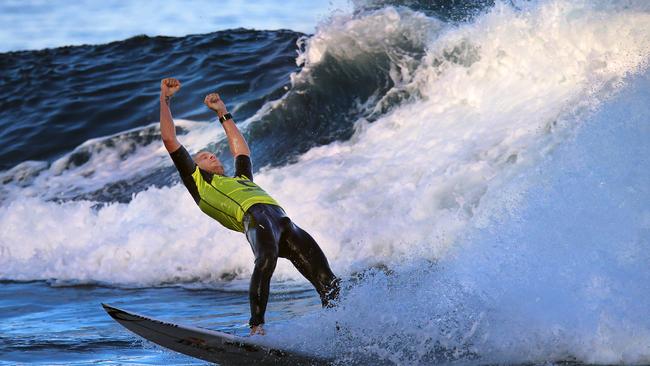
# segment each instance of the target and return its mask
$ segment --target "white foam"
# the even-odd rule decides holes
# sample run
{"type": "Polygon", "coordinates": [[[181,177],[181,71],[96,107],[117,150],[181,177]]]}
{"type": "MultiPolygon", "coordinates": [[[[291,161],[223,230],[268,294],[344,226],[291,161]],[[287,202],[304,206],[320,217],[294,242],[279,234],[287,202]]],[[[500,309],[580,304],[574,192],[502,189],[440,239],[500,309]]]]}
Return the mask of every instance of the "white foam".
{"type": "MultiPolygon", "coordinates": [[[[369,236],[392,243],[392,255],[415,249],[418,258],[439,258],[435,266],[414,259],[396,264],[391,275],[376,273],[348,292],[338,310],[311,315],[272,329],[287,345],[354,359],[373,357],[397,364],[430,364],[461,357],[468,363],[515,363],[572,360],[589,363],[645,364],[650,361],[647,285],[649,281],[647,205],[650,200],[647,137],[649,81],[647,72],[636,86],[594,115],[587,113],[623,84],[622,77],[646,67],[649,39],[647,3],[628,3],[624,6],[606,2],[591,5],[581,2],[550,1],[515,12],[501,5],[474,24],[447,33],[431,47],[430,59],[436,58],[454,40],[480,46],[481,59],[468,69],[453,66],[440,72],[425,65],[413,81],[429,100],[403,107],[362,132],[358,143],[315,149],[301,163],[318,158],[329,161],[358,152],[357,157],[385,163],[374,171],[383,177],[397,169],[409,179],[394,178],[435,193],[408,201],[392,200],[385,217],[372,215],[378,235],[369,230],[369,236]],[[406,228],[416,232],[408,247],[398,245],[403,234],[388,221],[417,222],[419,212],[431,221],[406,228]],[[391,157],[414,152],[417,159],[411,166],[391,157]],[[574,143],[571,136],[585,120],[589,120],[574,143]],[[446,255],[435,255],[449,243],[456,244],[446,255]],[[428,230],[442,230],[444,238],[426,235],[428,230]],[[417,186],[419,176],[427,177],[427,182],[417,186]],[[387,136],[404,139],[402,146],[387,136]],[[335,322],[344,330],[336,333],[335,322]],[[517,163],[508,162],[514,153],[517,163]],[[431,166],[432,174],[421,168],[431,166]]],[[[356,170],[361,177],[350,189],[363,192],[371,174],[356,170]]],[[[342,232],[365,221],[336,222],[342,232]]],[[[382,258],[382,251],[368,252],[364,254],[382,258]]],[[[349,206],[338,199],[339,212],[349,206]]]]}
{"type": "MultiPolygon", "coordinates": [[[[589,364],[647,364],[650,360],[650,320],[647,316],[650,303],[647,293],[650,280],[650,232],[648,203],[650,199],[650,147],[647,143],[650,133],[647,127],[650,106],[645,101],[650,93],[650,71],[635,79],[631,86],[587,119],[575,138],[560,146],[524,177],[504,184],[499,191],[488,193],[491,203],[509,202],[513,194],[517,196],[518,206],[464,235],[452,252],[434,265],[413,261],[399,266],[389,275],[380,272],[370,276],[346,294],[339,309],[310,315],[275,326],[269,331],[278,335],[287,346],[360,359],[372,356],[399,364],[431,364],[465,356],[463,363],[490,364],[544,363],[573,360],[589,364]],[[341,327],[342,332],[335,332],[335,323],[341,327]]],[[[480,210],[493,211],[489,204],[480,210]]]]}
{"type": "MultiPolygon", "coordinates": [[[[63,198],[68,199],[100,189],[108,184],[141,178],[155,169],[169,165],[169,155],[158,139],[153,138],[153,143],[138,145],[138,139],[134,135],[147,136],[159,133],[157,123],[104,137],[89,140],[50,164],[36,161],[26,161],[7,171],[0,173],[0,181],[7,181],[1,188],[0,201],[18,197],[38,197],[44,200],[63,198]],[[71,163],[73,156],[80,153],[87,155],[88,159],[81,164],[71,163]]],[[[182,137],[189,152],[196,152],[210,143],[220,141],[225,136],[223,131],[212,128],[212,124],[195,122],[179,119],[175,123],[189,132],[182,137]]]]}
{"type": "MultiPolygon", "coordinates": [[[[411,84],[425,96],[425,100],[405,105],[370,126],[359,120],[359,133],[349,141],[312,149],[296,164],[271,171],[258,178],[299,220],[318,233],[321,240],[337,258],[335,266],[345,271],[379,262],[392,262],[404,256],[438,257],[468,224],[487,190],[513,178],[523,168],[538,161],[572,126],[561,121],[594,104],[594,98],[610,93],[628,72],[633,72],[646,61],[649,51],[647,13],[607,13],[558,2],[553,2],[529,13],[517,12],[506,6],[500,6],[473,24],[450,30],[431,41],[427,59],[413,77],[411,84]],[[464,43],[478,49],[480,60],[468,68],[447,62],[435,67],[432,59],[442,59],[443,52],[464,43]],[[561,5],[565,12],[551,11],[561,5]],[[592,36],[596,33],[604,33],[598,39],[592,36]]],[[[388,9],[387,22],[400,21],[403,29],[412,21],[407,10],[397,19],[395,9],[388,9]]],[[[420,15],[416,15],[412,25],[417,28],[421,25],[420,15]]],[[[363,20],[350,20],[357,27],[366,27],[363,20]]],[[[318,42],[326,37],[317,34],[314,38],[318,42]]],[[[370,20],[374,25],[377,13],[373,13],[370,20]]],[[[333,45],[339,45],[338,39],[331,39],[333,45]]]]}

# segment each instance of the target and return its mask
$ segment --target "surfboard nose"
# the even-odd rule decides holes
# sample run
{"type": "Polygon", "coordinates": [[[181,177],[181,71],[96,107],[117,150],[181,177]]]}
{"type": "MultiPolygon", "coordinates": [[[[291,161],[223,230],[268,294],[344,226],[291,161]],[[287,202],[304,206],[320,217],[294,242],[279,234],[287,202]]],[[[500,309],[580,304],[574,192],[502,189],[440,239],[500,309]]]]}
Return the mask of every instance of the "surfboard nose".
{"type": "Polygon", "coordinates": [[[109,316],[116,320],[123,320],[120,316],[120,314],[124,312],[123,311],[119,309],[109,305],[105,303],[101,303],[102,306],[109,316]]]}

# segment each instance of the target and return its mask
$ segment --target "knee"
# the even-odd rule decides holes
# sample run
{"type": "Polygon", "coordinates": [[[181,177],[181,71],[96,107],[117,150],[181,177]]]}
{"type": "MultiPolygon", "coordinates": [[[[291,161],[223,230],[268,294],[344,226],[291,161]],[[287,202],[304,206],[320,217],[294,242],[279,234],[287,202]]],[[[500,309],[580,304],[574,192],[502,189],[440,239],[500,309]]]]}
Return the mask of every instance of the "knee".
{"type": "Polygon", "coordinates": [[[269,250],[264,250],[260,251],[256,257],[255,262],[255,269],[264,273],[273,272],[275,268],[278,258],[278,254],[277,250],[267,249],[269,250]]]}

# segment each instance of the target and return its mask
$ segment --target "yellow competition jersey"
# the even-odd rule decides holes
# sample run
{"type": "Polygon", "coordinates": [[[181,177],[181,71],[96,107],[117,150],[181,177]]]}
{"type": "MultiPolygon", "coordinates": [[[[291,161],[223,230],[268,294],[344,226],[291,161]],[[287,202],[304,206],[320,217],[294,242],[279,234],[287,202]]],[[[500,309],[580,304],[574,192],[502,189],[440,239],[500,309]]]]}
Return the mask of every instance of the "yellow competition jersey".
{"type": "Polygon", "coordinates": [[[206,181],[197,165],[192,176],[197,188],[200,197],[199,206],[202,211],[219,222],[226,227],[234,231],[244,232],[243,219],[245,212],[254,204],[261,203],[275,205],[280,205],[261,188],[245,176],[232,177],[213,175],[211,182],[206,181]]]}

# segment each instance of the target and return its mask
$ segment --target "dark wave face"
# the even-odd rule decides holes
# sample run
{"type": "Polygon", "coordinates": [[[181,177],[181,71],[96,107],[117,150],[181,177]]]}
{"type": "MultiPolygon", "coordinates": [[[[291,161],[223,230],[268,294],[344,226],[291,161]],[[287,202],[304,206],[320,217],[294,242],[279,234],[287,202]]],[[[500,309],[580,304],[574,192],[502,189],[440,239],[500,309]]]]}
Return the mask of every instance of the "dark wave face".
{"type": "Polygon", "coordinates": [[[2,110],[0,117],[0,171],[27,160],[52,160],[91,138],[109,135],[158,121],[158,96],[160,79],[171,76],[179,78],[184,85],[173,105],[174,117],[198,120],[212,119],[214,115],[201,102],[208,92],[219,91],[230,107],[238,106],[234,111],[239,121],[249,117],[270,99],[278,98],[289,81],[288,75],[295,70],[296,41],[302,34],[289,31],[257,31],[239,29],[202,35],[195,35],[179,38],[142,36],[103,45],[68,47],[35,51],[0,53],[0,72],[2,83],[0,90],[0,103],[2,110]]]}
{"type": "MultiPolygon", "coordinates": [[[[251,146],[255,168],[283,165],[312,147],[350,138],[354,131],[353,122],[362,117],[370,120],[410,97],[409,93],[386,95],[395,86],[390,74],[391,68],[404,59],[412,60],[407,68],[414,69],[424,54],[424,46],[419,39],[402,38],[390,40],[394,48],[389,52],[380,47],[368,49],[349,59],[328,51],[318,64],[291,84],[289,75],[300,70],[294,61],[305,40],[301,34],[289,31],[254,31],[241,29],[179,38],[161,37],[138,37],[105,45],[70,47],[37,51],[0,54],[0,68],[7,87],[0,90],[4,113],[0,117],[0,149],[3,156],[0,171],[27,160],[47,161],[5,176],[1,182],[26,186],[56,159],[66,154],[56,165],[60,172],[83,166],[96,154],[109,149],[117,150],[120,159],[125,160],[137,152],[137,148],[160,140],[158,127],[143,127],[159,120],[159,80],[170,75],[179,78],[184,86],[172,102],[173,117],[194,120],[213,120],[215,115],[201,103],[205,94],[215,91],[220,93],[239,122],[253,115],[268,101],[282,98],[281,102],[259,116],[259,120],[244,132],[251,146]],[[113,135],[96,141],[89,139],[113,135]]],[[[159,187],[174,183],[179,179],[170,165],[110,183],[96,190],[86,191],[73,188],[56,194],[56,200],[87,199],[102,202],[128,202],[133,194],[153,185],[159,187]]],[[[218,154],[228,169],[230,163],[226,140],[207,147],[218,154]]],[[[83,178],[92,178],[92,172],[85,172],[83,178]]],[[[180,136],[186,132],[178,126],[180,136]]]]}

